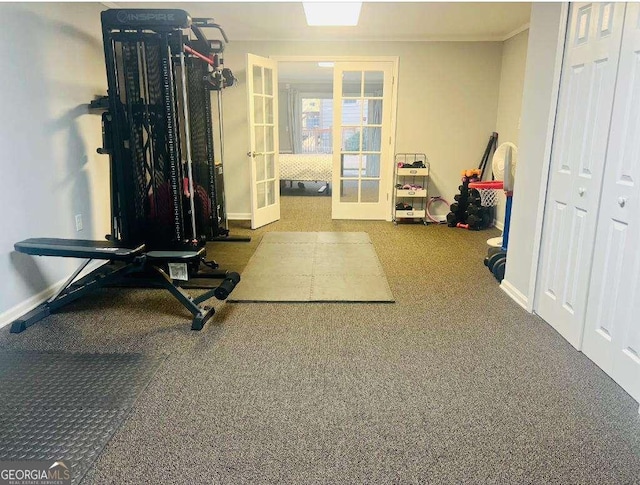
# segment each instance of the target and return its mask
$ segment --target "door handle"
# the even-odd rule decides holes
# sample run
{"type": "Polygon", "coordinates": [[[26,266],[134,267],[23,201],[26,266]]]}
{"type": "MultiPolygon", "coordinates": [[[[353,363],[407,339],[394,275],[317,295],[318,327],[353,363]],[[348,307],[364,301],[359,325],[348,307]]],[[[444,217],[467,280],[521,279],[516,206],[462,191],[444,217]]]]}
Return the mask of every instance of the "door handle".
{"type": "Polygon", "coordinates": [[[266,153],[262,152],[253,152],[249,151],[248,153],[247,151],[247,156],[252,157],[252,158],[260,155],[264,155],[266,153]]]}
{"type": "Polygon", "coordinates": [[[586,191],[587,190],[583,187],[579,187],[581,188],[578,188],[578,194],[582,197],[586,191]]]}
{"type": "Polygon", "coordinates": [[[626,203],[627,199],[626,197],[618,197],[617,201],[620,207],[624,207],[626,203]]]}

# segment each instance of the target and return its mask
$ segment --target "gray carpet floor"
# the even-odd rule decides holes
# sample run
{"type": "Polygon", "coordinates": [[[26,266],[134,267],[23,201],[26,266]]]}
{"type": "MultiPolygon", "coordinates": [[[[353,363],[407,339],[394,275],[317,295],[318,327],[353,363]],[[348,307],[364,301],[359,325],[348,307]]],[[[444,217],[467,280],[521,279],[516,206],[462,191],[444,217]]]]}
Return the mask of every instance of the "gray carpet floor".
{"type": "Polygon", "coordinates": [[[506,296],[483,265],[486,239],[498,231],[471,232],[439,226],[399,225],[382,222],[330,221],[330,198],[282,198],[282,221],[251,232],[244,223],[232,226],[233,235],[251,234],[251,243],[211,243],[209,254],[224,266],[241,272],[266,231],[365,231],[370,235],[396,300],[396,304],[278,303],[216,304],[219,313],[200,333],[189,330],[188,314],[164,292],[153,290],[104,290],[16,336],[0,330],[0,349],[47,349],[86,352],[139,352],[166,355],[164,363],[85,479],[85,483],[509,483],[640,483],[640,418],[637,404],[596,366],[538,318],[528,314],[506,296]]]}

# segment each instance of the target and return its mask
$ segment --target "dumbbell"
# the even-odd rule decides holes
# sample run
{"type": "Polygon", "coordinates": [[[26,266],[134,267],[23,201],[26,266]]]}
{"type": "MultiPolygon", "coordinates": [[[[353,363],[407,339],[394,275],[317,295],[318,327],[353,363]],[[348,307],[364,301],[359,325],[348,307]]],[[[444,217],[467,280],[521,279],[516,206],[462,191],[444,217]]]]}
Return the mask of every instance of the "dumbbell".
{"type": "Polygon", "coordinates": [[[485,227],[490,227],[492,223],[493,219],[492,211],[488,210],[486,210],[481,213],[482,221],[482,226],[485,227]]]}
{"type": "Polygon", "coordinates": [[[451,212],[449,213],[448,213],[446,217],[447,223],[449,227],[455,227],[458,222],[458,217],[455,213],[451,212]]]}
{"type": "Polygon", "coordinates": [[[469,225],[471,229],[477,230],[481,228],[480,223],[481,225],[482,219],[476,215],[472,214],[467,217],[467,222],[469,225]]]}
{"type": "Polygon", "coordinates": [[[493,273],[495,264],[502,259],[506,259],[506,251],[505,251],[501,249],[500,250],[496,252],[490,256],[489,257],[486,264],[489,270],[489,271],[493,273]]]}
{"type": "Polygon", "coordinates": [[[501,247],[490,247],[487,252],[487,256],[484,259],[484,265],[488,267],[488,263],[491,256],[500,252],[503,251],[501,247]]]}
{"type": "Polygon", "coordinates": [[[502,258],[498,259],[494,264],[492,272],[497,281],[500,282],[504,279],[506,268],[506,259],[507,261],[506,254],[502,258]]]}
{"type": "Polygon", "coordinates": [[[230,272],[218,287],[214,291],[214,296],[219,300],[225,300],[234,289],[236,285],[240,282],[240,275],[236,272],[230,272]]]}
{"type": "Polygon", "coordinates": [[[468,200],[468,203],[477,206],[481,206],[481,199],[478,197],[469,196],[467,200],[468,200]]]}
{"type": "Polygon", "coordinates": [[[480,216],[482,212],[482,208],[483,207],[471,204],[470,204],[467,209],[468,214],[471,215],[476,215],[480,216]]]}

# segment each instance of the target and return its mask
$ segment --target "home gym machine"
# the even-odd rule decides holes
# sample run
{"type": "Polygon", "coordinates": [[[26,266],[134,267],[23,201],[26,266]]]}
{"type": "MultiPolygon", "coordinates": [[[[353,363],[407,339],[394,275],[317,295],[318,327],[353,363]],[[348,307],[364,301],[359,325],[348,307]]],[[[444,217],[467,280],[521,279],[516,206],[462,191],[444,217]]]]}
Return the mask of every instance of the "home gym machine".
{"type": "Polygon", "coordinates": [[[220,91],[234,82],[232,72],[223,66],[220,58],[225,45],[221,40],[209,41],[202,29],[215,28],[227,40],[223,30],[210,19],[192,19],[185,11],[168,9],[109,9],[101,14],[108,89],[108,96],[92,101],[91,108],[102,109],[103,147],[97,152],[109,155],[111,195],[111,233],[102,241],[37,238],[15,243],[15,250],[31,255],[82,258],[86,259],[54,296],[32,311],[12,323],[11,332],[18,333],[60,308],[98,288],[115,285],[164,287],[193,314],[192,329],[199,331],[215,312],[214,308],[203,304],[211,298],[225,300],[240,280],[240,275],[218,269],[216,262],[205,260],[207,240],[228,240],[229,236],[224,208],[222,166],[214,160],[211,91],[218,91],[219,112],[221,117],[220,91]],[[203,276],[223,279],[222,283],[196,297],[189,296],[179,285],[178,281],[203,276]],[[104,261],[102,265],[79,279],[80,274],[92,260],[104,261]]]}

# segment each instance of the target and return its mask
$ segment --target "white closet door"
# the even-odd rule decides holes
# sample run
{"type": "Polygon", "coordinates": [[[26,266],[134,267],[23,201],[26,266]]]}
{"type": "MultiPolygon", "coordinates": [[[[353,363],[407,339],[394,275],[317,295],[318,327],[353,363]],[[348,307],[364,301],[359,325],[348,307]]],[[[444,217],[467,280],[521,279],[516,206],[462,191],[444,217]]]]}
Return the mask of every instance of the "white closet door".
{"type": "Polygon", "coordinates": [[[583,352],[615,380],[636,399],[640,400],[640,182],[640,4],[630,3],[627,7],[620,59],[620,63],[607,157],[590,287],[583,346],[583,352]]]}
{"type": "Polygon", "coordinates": [[[579,350],[581,344],[600,190],[612,108],[625,5],[618,3],[572,3],[569,26],[565,43],[565,51],[554,137],[540,261],[540,276],[538,280],[536,312],[579,350]]]}

